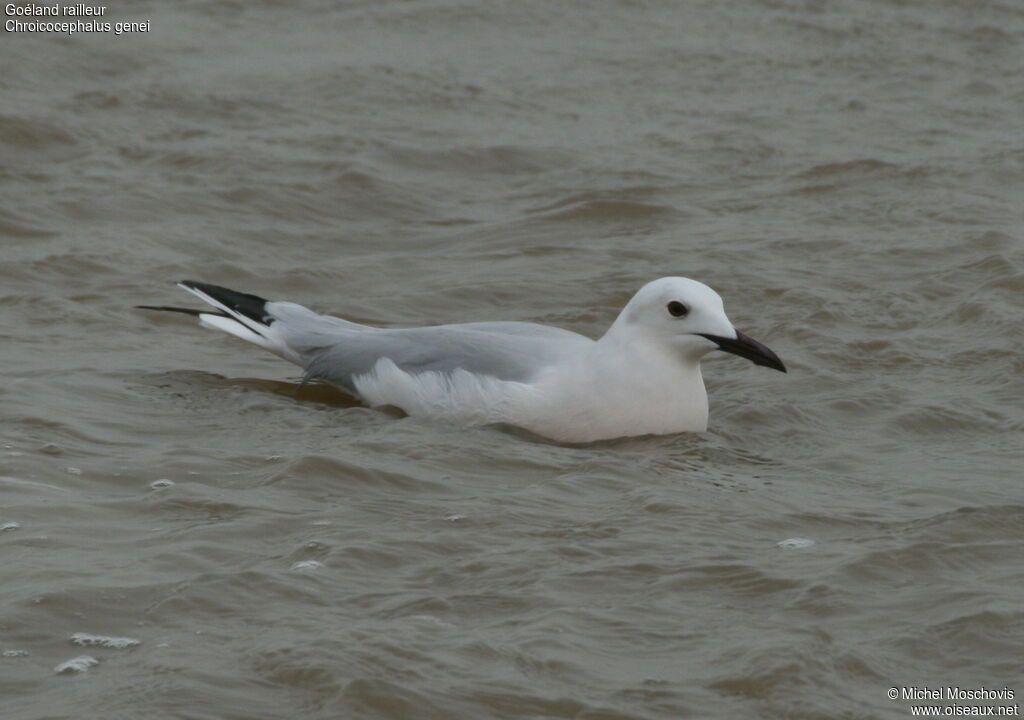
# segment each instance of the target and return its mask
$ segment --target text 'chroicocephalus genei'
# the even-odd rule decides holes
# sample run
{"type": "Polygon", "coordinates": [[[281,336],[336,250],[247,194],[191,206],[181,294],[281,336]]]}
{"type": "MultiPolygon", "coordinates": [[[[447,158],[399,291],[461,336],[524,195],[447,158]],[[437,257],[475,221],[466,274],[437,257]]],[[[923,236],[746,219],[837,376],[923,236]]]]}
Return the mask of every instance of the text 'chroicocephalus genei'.
{"type": "Polygon", "coordinates": [[[705,284],[681,277],[666,277],[648,283],[629,301],[609,329],[598,341],[564,329],[524,322],[484,322],[398,329],[372,327],[321,314],[291,302],[275,302],[201,282],[183,281],[179,285],[218,309],[210,312],[173,307],[139,306],[144,309],[183,312],[198,316],[201,325],[224,331],[260,346],[304,368],[307,379],[321,379],[351,392],[371,406],[394,406],[408,413],[475,425],[505,422],[551,439],[566,442],[587,442],[616,437],[706,430],[708,404],[699,361],[711,350],[720,349],[785,373],[786,368],[775,352],[735,329],[726,316],[720,296],[705,284]]]}

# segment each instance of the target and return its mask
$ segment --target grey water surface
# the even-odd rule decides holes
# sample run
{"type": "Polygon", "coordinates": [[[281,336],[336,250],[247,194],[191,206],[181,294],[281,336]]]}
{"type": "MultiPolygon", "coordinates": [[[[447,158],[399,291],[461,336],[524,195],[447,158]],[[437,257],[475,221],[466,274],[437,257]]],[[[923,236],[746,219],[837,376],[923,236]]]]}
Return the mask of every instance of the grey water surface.
{"type": "Polygon", "coordinates": [[[890,687],[1006,688],[1024,696],[1024,484],[1022,480],[1024,289],[1024,5],[1008,0],[711,0],[256,2],[120,2],[107,6],[108,21],[151,21],[148,34],[4,32],[0,40],[0,711],[4,720],[84,718],[315,719],[906,718],[914,702],[887,698],[890,687]],[[718,289],[735,324],[779,353],[791,371],[784,376],[719,352],[704,363],[712,413],[708,433],[561,446],[506,428],[464,429],[365,407],[328,386],[298,386],[299,369],[238,340],[198,328],[190,318],[133,311],[134,304],[191,304],[173,281],[190,277],[384,326],[498,320],[547,322],[597,337],[641,284],[664,275],[692,276],[718,289]]]}

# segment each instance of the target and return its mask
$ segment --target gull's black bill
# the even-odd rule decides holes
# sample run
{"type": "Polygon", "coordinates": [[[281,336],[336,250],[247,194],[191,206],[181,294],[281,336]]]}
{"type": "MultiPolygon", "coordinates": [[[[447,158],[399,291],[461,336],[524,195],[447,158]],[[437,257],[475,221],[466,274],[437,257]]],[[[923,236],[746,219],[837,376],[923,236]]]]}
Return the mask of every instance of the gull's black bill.
{"type": "Polygon", "coordinates": [[[741,332],[736,331],[736,339],[701,333],[699,334],[717,344],[720,349],[747,359],[755,364],[775,369],[785,373],[787,370],[781,359],[769,348],[741,332]]]}

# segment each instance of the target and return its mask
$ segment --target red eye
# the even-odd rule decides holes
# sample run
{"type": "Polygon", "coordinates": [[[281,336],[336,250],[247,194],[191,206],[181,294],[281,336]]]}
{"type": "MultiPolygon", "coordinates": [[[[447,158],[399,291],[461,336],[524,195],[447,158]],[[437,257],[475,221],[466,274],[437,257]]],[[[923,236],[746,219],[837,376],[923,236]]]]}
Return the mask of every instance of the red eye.
{"type": "Polygon", "coordinates": [[[667,304],[667,308],[671,315],[675,317],[685,317],[689,312],[687,306],[680,302],[676,301],[672,301],[667,304]]]}

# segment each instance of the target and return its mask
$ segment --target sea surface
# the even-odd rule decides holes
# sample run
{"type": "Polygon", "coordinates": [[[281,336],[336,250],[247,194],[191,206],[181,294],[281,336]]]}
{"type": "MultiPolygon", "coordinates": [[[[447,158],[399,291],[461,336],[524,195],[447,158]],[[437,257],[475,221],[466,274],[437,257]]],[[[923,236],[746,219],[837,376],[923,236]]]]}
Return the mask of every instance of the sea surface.
{"type": "Polygon", "coordinates": [[[957,700],[958,706],[1024,705],[1024,5],[1014,0],[699,0],[115,1],[103,21],[151,23],[148,33],[4,32],[0,40],[0,699],[2,720],[336,720],[907,718],[918,701],[889,699],[890,688],[1007,689],[1016,699],[957,700]],[[786,376],[718,352],[703,364],[712,409],[709,432],[560,446],[505,427],[460,428],[366,407],[331,387],[298,384],[299,368],[183,316],[135,311],[134,304],[192,304],[174,281],[198,279],[387,327],[487,320],[529,320],[599,336],[641,284],[666,274],[694,277],[717,289],[735,325],[774,349],[790,367],[786,376]]]}

